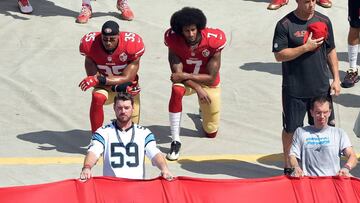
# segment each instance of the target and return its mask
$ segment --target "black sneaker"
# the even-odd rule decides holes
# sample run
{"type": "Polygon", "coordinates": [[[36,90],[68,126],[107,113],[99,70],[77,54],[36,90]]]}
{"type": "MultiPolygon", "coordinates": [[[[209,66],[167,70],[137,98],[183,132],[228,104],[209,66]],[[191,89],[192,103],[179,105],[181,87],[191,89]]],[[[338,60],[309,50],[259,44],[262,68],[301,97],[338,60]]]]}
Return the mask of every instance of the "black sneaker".
{"type": "Polygon", "coordinates": [[[359,80],[358,71],[354,71],[350,69],[351,70],[348,70],[345,77],[344,78],[344,79],[341,84],[342,87],[347,88],[353,87],[359,80]]]}
{"type": "Polygon", "coordinates": [[[290,176],[294,171],[294,168],[284,168],[284,172],[283,170],[284,175],[290,176]]]}
{"type": "Polygon", "coordinates": [[[171,144],[170,152],[167,154],[166,158],[171,161],[173,161],[177,160],[179,156],[179,152],[181,147],[181,143],[177,141],[173,141],[171,144]]]}

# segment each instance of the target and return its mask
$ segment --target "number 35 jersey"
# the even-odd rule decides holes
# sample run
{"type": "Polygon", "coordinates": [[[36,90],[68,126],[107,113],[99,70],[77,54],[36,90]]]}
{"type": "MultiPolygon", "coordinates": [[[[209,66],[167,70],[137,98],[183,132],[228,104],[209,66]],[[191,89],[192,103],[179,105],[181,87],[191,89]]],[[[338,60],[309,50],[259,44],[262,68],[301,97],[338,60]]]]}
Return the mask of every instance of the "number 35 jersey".
{"type": "Polygon", "coordinates": [[[101,33],[99,32],[92,32],[85,35],[81,40],[79,48],[81,54],[88,57],[92,59],[97,66],[99,72],[105,76],[114,75],[121,75],[122,71],[128,64],[142,56],[145,50],[144,44],[142,38],[138,35],[134,33],[130,32],[119,32],[119,43],[117,48],[111,53],[106,52],[102,44],[101,33]]]}
{"type": "MultiPolygon", "coordinates": [[[[202,38],[197,47],[192,47],[187,44],[183,36],[178,35],[173,31],[169,28],[165,33],[164,38],[164,42],[167,47],[179,57],[183,65],[183,72],[197,74],[208,74],[206,67],[208,62],[215,53],[221,51],[225,47],[226,43],[226,37],[223,31],[219,29],[206,28],[201,30],[201,34],[202,38]]],[[[220,81],[219,72],[217,77],[212,86],[217,86],[220,81]]]]}
{"type": "Polygon", "coordinates": [[[117,127],[115,120],[113,122],[100,128],[93,134],[91,143],[88,150],[96,154],[97,158],[103,153],[103,176],[109,176],[136,179],[143,179],[145,176],[145,169],[144,162],[145,154],[150,160],[157,154],[162,152],[157,148],[154,134],[148,129],[134,123],[129,129],[122,131],[117,127]]]}

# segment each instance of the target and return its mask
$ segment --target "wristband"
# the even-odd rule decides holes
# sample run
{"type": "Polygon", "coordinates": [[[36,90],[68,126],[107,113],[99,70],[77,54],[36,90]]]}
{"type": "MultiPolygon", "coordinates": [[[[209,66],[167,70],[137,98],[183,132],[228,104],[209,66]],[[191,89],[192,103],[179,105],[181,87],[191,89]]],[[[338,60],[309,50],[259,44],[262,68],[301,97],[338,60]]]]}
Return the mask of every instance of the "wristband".
{"type": "Polygon", "coordinates": [[[98,76],[97,77],[97,78],[99,82],[100,85],[106,85],[106,81],[107,81],[105,76],[100,75],[98,76]]]}
{"type": "Polygon", "coordinates": [[[82,167],[82,170],[86,169],[90,169],[90,171],[92,167],[90,166],[92,165],[86,164],[82,167]]]}
{"type": "Polygon", "coordinates": [[[127,87],[131,85],[132,84],[131,82],[127,82],[122,84],[116,85],[111,86],[111,90],[114,92],[126,92],[127,87]]]}

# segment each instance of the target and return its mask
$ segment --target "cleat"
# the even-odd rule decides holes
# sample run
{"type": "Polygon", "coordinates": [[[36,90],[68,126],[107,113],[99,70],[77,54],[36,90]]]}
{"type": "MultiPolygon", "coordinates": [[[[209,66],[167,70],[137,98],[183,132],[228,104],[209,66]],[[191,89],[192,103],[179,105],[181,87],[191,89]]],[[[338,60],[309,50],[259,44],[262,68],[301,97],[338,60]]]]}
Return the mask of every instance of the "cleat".
{"type": "Polygon", "coordinates": [[[270,10],[276,10],[285,5],[288,4],[288,0],[272,0],[270,4],[268,5],[267,9],[270,10]]]}
{"type": "Polygon", "coordinates": [[[90,19],[92,14],[92,10],[91,6],[87,4],[83,4],[79,15],[76,20],[77,23],[81,23],[82,24],[87,23],[89,19],[90,19]]]}
{"type": "Polygon", "coordinates": [[[205,132],[206,137],[211,138],[215,138],[217,134],[218,131],[216,131],[212,133],[207,133],[205,132]]]}
{"type": "Polygon", "coordinates": [[[25,14],[29,14],[33,12],[33,9],[29,1],[30,0],[18,0],[18,4],[20,12],[25,14]]]}
{"type": "Polygon", "coordinates": [[[324,8],[331,8],[332,6],[332,2],[329,0],[317,0],[316,3],[320,6],[324,8]]]}
{"type": "Polygon", "coordinates": [[[181,143],[177,141],[173,141],[171,144],[170,152],[166,155],[166,158],[171,161],[174,161],[178,159],[179,157],[179,152],[181,147],[181,143]]]}
{"type": "Polygon", "coordinates": [[[359,80],[360,79],[358,75],[358,71],[357,70],[355,71],[351,69],[349,69],[346,73],[346,75],[343,80],[341,84],[342,87],[345,88],[349,88],[354,86],[359,80]]]}
{"type": "Polygon", "coordinates": [[[134,16],[134,15],[128,4],[128,1],[126,0],[117,0],[117,9],[121,12],[121,16],[120,16],[123,20],[127,20],[129,21],[133,20],[134,16]]]}

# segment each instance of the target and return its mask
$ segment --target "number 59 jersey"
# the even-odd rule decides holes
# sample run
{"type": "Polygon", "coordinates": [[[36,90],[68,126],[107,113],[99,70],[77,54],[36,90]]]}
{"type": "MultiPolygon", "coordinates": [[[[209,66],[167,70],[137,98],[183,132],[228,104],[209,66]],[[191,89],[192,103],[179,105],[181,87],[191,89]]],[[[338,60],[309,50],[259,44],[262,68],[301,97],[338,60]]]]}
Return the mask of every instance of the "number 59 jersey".
{"type": "Polygon", "coordinates": [[[119,42],[118,46],[112,53],[106,52],[102,44],[101,32],[92,32],[87,34],[82,38],[80,43],[79,50],[81,54],[88,57],[92,59],[97,66],[99,72],[105,76],[114,75],[120,75],[125,67],[130,63],[138,58],[142,56],[145,50],[144,44],[142,38],[138,35],[134,33],[130,32],[119,32],[119,42]]]}
{"type": "MultiPolygon", "coordinates": [[[[225,47],[226,43],[226,37],[224,32],[219,29],[206,28],[201,30],[201,34],[202,38],[197,47],[190,47],[186,42],[183,36],[177,34],[169,28],[164,35],[164,42],[167,47],[179,57],[183,65],[183,72],[191,73],[196,74],[209,74],[206,67],[208,62],[215,53],[221,51],[225,47]]],[[[220,81],[219,72],[217,77],[212,86],[217,86],[220,81]]]]}
{"type": "Polygon", "coordinates": [[[103,176],[109,176],[136,179],[143,179],[145,176],[145,169],[144,162],[145,154],[150,160],[157,154],[162,152],[156,147],[156,143],[154,135],[149,129],[136,124],[134,124],[129,128],[123,131],[118,128],[115,120],[113,122],[100,128],[93,134],[91,143],[88,150],[96,154],[97,158],[103,153],[103,176]]]}

